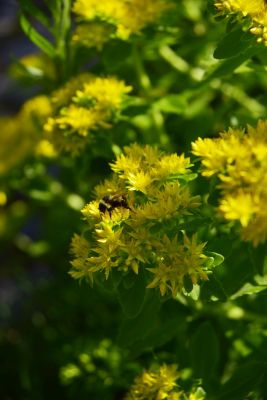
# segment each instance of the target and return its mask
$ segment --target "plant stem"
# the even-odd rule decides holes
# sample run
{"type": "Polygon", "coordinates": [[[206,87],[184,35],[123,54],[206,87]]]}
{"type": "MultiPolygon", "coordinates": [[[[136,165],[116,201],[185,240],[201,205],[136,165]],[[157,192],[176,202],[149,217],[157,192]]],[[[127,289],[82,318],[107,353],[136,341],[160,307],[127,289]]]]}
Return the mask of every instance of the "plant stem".
{"type": "MultiPolygon", "coordinates": [[[[149,132],[147,130],[146,133],[147,139],[149,143],[157,142],[164,147],[168,146],[169,142],[169,138],[165,131],[164,122],[164,118],[161,112],[152,106],[150,109],[150,114],[154,125],[154,129],[149,132]]],[[[133,56],[135,69],[140,87],[148,100],[151,98],[152,86],[150,78],[145,69],[138,47],[138,43],[136,43],[133,49],[133,56]]]]}
{"type": "Polygon", "coordinates": [[[57,34],[56,40],[57,56],[59,62],[58,69],[58,77],[60,81],[64,81],[68,78],[70,66],[69,65],[69,42],[68,38],[70,30],[71,24],[70,12],[71,4],[71,0],[60,0],[60,18],[56,22],[57,26],[58,25],[56,30],[57,34]]]}

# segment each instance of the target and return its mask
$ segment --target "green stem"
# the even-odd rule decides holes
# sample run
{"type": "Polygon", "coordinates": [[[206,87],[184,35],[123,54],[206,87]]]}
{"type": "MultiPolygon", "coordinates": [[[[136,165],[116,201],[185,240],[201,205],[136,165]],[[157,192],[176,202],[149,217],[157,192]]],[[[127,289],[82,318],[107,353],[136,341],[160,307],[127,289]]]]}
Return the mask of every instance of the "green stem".
{"type": "Polygon", "coordinates": [[[71,24],[71,19],[70,15],[71,7],[71,0],[61,0],[60,3],[60,12],[59,10],[60,17],[55,21],[56,25],[56,39],[57,59],[58,63],[59,61],[58,68],[58,77],[60,81],[67,79],[70,66],[69,65],[69,42],[68,38],[70,30],[71,24]]]}
{"type": "MultiPolygon", "coordinates": [[[[169,143],[169,138],[165,131],[164,122],[164,118],[161,112],[152,106],[150,112],[154,127],[150,132],[146,132],[147,141],[150,143],[154,142],[159,144],[166,148],[169,143]]],[[[138,81],[141,89],[147,99],[150,100],[151,96],[152,89],[153,89],[150,78],[145,69],[139,50],[137,42],[133,49],[133,56],[135,69],[137,76],[138,81]]]]}
{"type": "Polygon", "coordinates": [[[165,45],[159,48],[159,53],[165,61],[169,63],[172,67],[181,73],[185,73],[185,74],[190,72],[190,65],[182,58],[172,50],[169,46],[165,45]]]}

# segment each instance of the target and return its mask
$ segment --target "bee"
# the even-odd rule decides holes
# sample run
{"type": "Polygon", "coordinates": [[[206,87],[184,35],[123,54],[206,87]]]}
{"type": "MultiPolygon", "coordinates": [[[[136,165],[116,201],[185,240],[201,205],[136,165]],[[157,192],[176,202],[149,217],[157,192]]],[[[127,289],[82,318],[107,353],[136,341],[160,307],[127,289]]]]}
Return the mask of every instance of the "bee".
{"type": "Polygon", "coordinates": [[[117,208],[120,207],[131,210],[129,206],[125,195],[117,194],[113,195],[106,195],[100,200],[99,205],[99,211],[103,213],[104,214],[107,210],[111,216],[112,211],[117,208]]]}

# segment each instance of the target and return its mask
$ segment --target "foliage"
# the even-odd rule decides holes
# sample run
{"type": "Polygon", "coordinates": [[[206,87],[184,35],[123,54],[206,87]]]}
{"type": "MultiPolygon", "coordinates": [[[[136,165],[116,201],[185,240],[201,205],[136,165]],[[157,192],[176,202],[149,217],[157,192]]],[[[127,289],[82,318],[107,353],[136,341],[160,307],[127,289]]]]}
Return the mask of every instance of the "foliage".
{"type": "Polygon", "coordinates": [[[267,235],[267,177],[266,68],[267,61],[266,36],[267,7],[265,1],[145,0],[73,1],[67,0],[43,1],[38,5],[32,0],[19,0],[21,29],[36,46],[36,51],[12,62],[10,69],[15,88],[31,88],[35,94],[24,102],[16,115],[1,117],[0,158],[0,227],[3,271],[0,279],[1,307],[0,347],[6,361],[1,384],[4,399],[46,398],[91,399],[258,400],[266,398],[266,365],[267,323],[266,317],[267,271],[266,239],[267,235]]]}

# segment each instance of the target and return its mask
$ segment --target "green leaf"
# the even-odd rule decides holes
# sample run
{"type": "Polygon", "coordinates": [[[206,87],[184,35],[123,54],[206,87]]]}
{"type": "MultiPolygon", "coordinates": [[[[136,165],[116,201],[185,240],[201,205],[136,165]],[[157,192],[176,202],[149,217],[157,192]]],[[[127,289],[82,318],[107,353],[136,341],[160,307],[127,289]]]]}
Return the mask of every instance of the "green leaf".
{"type": "Polygon", "coordinates": [[[238,29],[233,30],[222,39],[219,43],[217,47],[214,52],[214,58],[223,59],[233,57],[240,53],[245,51],[252,43],[256,39],[252,35],[246,32],[242,31],[242,29],[238,27],[238,29]]]}
{"type": "Polygon", "coordinates": [[[188,311],[187,307],[186,307],[181,304],[170,299],[163,304],[158,314],[157,313],[156,323],[152,329],[145,335],[140,339],[132,344],[129,349],[132,357],[137,357],[145,351],[151,350],[163,345],[169,341],[175,336],[180,338],[185,337],[186,333],[188,311]]]}
{"type": "Polygon", "coordinates": [[[198,328],[194,334],[191,340],[191,353],[192,361],[194,372],[195,378],[202,378],[205,382],[209,382],[212,378],[214,374],[219,358],[219,342],[215,331],[213,327],[210,322],[203,322],[198,328]]]}
{"type": "Polygon", "coordinates": [[[231,378],[224,384],[220,390],[218,390],[218,394],[210,400],[244,400],[247,396],[261,380],[267,372],[267,363],[253,361],[243,365],[239,365],[231,378]]]}
{"type": "Polygon", "coordinates": [[[20,0],[20,6],[24,14],[29,14],[32,16],[50,31],[52,26],[51,21],[48,16],[43,13],[40,8],[33,4],[32,1],[28,0],[20,0]]]}
{"type": "Polygon", "coordinates": [[[206,78],[202,83],[206,83],[214,79],[221,78],[225,76],[233,73],[237,67],[238,67],[253,56],[257,54],[258,52],[262,51],[262,46],[258,45],[254,45],[249,47],[243,52],[235,56],[218,63],[215,68],[206,78]]]}
{"type": "Polygon", "coordinates": [[[184,112],[184,111],[187,106],[187,102],[183,93],[183,95],[168,94],[170,95],[165,96],[159,100],[153,103],[153,107],[157,109],[166,113],[180,114],[184,112]]]}
{"type": "Polygon", "coordinates": [[[259,285],[255,286],[249,283],[246,283],[244,286],[231,296],[232,301],[233,300],[239,297],[241,297],[245,295],[251,295],[259,293],[265,290],[267,290],[267,285],[259,285]]]}
{"type": "Polygon", "coordinates": [[[158,324],[158,312],[160,308],[160,301],[158,293],[153,290],[148,290],[146,294],[145,302],[141,311],[135,318],[129,319],[124,320],[120,328],[118,339],[119,345],[123,347],[129,347],[133,343],[144,338],[144,337],[155,330],[158,324]]]}
{"type": "Polygon", "coordinates": [[[223,263],[224,259],[224,258],[221,254],[214,252],[208,252],[208,250],[205,254],[210,258],[212,259],[212,263],[214,267],[215,267],[223,263]]]}
{"type": "Polygon", "coordinates": [[[144,303],[146,290],[146,285],[144,273],[141,270],[138,275],[131,272],[121,281],[117,288],[117,296],[123,311],[128,318],[135,318],[140,312],[144,303]]]}
{"type": "Polygon", "coordinates": [[[198,177],[198,174],[196,173],[189,173],[187,174],[175,174],[171,175],[166,179],[169,181],[180,180],[184,180],[182,181],[188,182],[194,180],[198,177]]]}
{"type": "Polygon", "coordinates": [[[55,55],[55,50],[52,44],[39,33],[37,31],[31,24],[28,20],[24,14],[21,14],[20,19],[20,23],[22,28],[24,32],[34,44],[35,44],[45,53],[50,57],[53,58],[55,55]]]}

